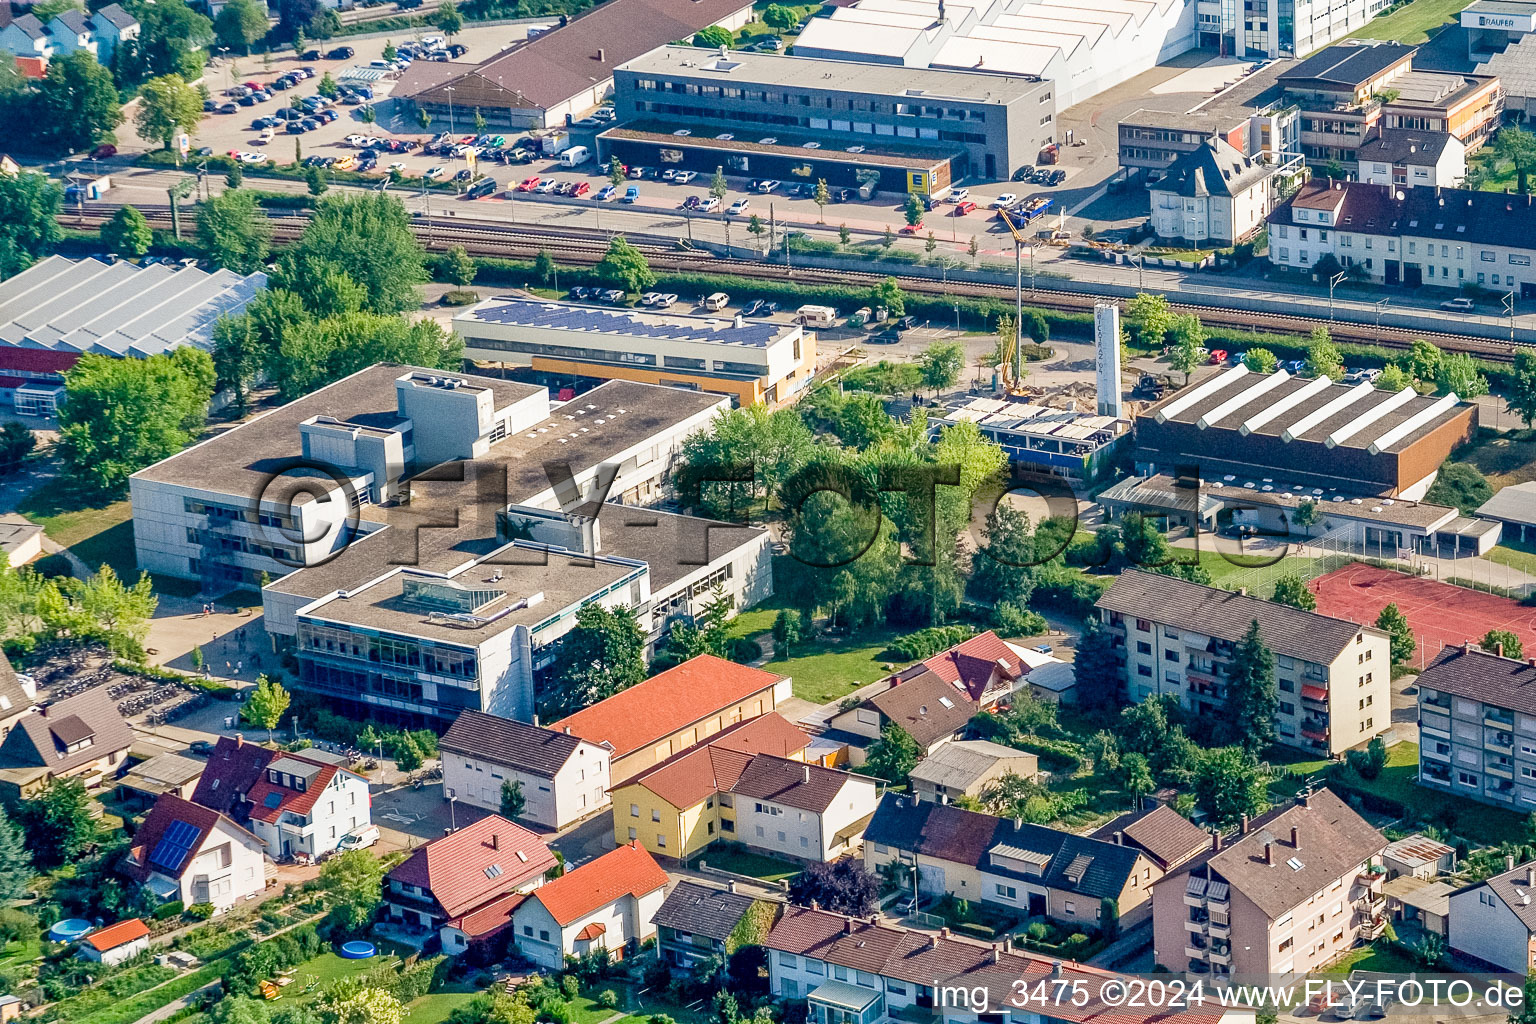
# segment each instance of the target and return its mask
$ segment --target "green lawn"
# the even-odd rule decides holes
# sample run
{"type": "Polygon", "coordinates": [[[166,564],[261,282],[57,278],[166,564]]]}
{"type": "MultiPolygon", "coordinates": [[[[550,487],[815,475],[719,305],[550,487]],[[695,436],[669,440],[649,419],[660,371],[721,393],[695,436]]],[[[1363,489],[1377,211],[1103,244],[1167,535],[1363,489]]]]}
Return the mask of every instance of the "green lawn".
{"type": "Polygon", "coordinates": [[[716,868],[774,883],[799,875],[801,869],[799,865],[740,849],[710,847],[697,858],[716,868]]]}
{"type": "Polygon", "coordinates": [[[1355,970],[1407,975],[1422,969],[1421,965],[1415,963],[1384,940],[1380,940],[1374,945],[1367,945],[1351,950],[1327,966],[1323,973],[1329,975],[1346,975],[1355,970]]]}
{"type": "Polygon", "coordinates": [[[406,1020],[409,1024],[436,1024],[447,1019],[452,1012],[470,1001],[480,994],[478,990],[465,986],[450,986],[447,990],[431,993],[412,1002],[407,1009],[406,1020]]]}
{"type": "Polygon", "coordinates": [[[1498,545],[1484,557],[1493,562],[1520,570],[1532,575],[1536,575],[1536,545],[1523,545],[1507,542],[1498,545]]]}
{"type": "Polygon", "coordinates": [[[42,942],[40,938],[34,938],[30,940],[8,942],[0,952],[0,970],[10,970],[24,963],[39,959],[42,951],[42,942]]]}
{"type": "Polygon", "coordinates": [[[1350,36],[1411,44],[1423,43],[1444,23],[1454,20],[1456,15],[1469,4],[1470,0],[1414,0],[1406,6],[1389,14],[1374,19],[1350,36]]]}
{"type": "Polygon", "coordinates": [[[826,704],[905,666],[908,662],[891,662],[884,659],[891,641],[904,633],[898,630],[882,628],[864,631],[845,639],[821,638],[796,646],[788,658],[774,658],[763,666],[766,670],[792,677],[794,696],[819,704],[826,704]]]}
{"type": "Polygon", "coordinates": [[[34,491],[20,503],[18,511],[42,527],[49,538],[70,549],[93,569],[104,563],[112,566],[119,576],[131,582],[138,576],[131,521],[132,510],[129,500],[100,503],[75,491],[67,482],[56,479],[34,491]]]}
{"type": "Polygon", "coordinates": [[[1376,780],[1351,779],[1351,783],[1363,790],[1396,802],[1406,807],[1412,817],[1432,821],[1446,816],[1454,821],[1453,831],[1474,842],[1489,844],[1507,841],[1510,836],[1520,834],[1524,826],[1524,817],[1512,811],[1472,803],[1449,792],[1419,785],[1417,781],[1419,752],[1418,744],[1401,742],[1388,747],[1388,764],[1376,780]]]}

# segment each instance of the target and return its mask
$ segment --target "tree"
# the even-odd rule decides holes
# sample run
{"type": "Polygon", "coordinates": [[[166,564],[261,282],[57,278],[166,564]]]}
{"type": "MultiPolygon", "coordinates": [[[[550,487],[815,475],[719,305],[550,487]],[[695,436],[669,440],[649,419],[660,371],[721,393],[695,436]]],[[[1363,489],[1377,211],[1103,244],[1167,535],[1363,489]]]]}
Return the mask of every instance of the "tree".
{"type": "Polygon", "coordinates": [[[1078,644],[1074,662],[1077,697],[1080,703],[1091,708],[1112,708],[1120,705],[1125,689],[1125,671],[1114,643],[1114,637],[1097,616],[1089,616],[1078,644]]]}
{"type": "Polygon", "coordinates": [[[1170,364],[1176,370],[1184,374],[1187,379],[1192,370],[1205,361],[1204,343],[1206,338],[1206,332],[1197,317],[1191,313],[1174,316],[1169,329],[1174,339],[1174,349],[1170,356],[1170,364]]]}
{"type": "Polygon", "coordinates": [[[922,223],[925,210],[922,202],[916,194],[908,193],[904,206],[904,218],[908,226],[914,228],[922,223]]]}
{"type": "Polygon", "coordinates": [[[1274,373],[1278,365],[1278,359],[1271,350],[1261,347],[1257,347],[1247,351],[1244,356],[1244,365],[1252,372],[1266,375],[1274,373]]]}
{"type": "Polygon", "coordinates": [[[439,8],[434,19],[434,23],[450,40],[463,29],[464,20],[455,3],[445,2],[439,8]]]}
{"type": "Polygon", "coordinates": [[[119,208],[108,223],[103,226],[101,233],[102,242],[109,250],[131,258],[137,258],[146,254],[153,242],[153,233],[142,213],[133,205],[126,205],[119,208]]]}
{"type": "Polygon", "coordinates": [[[122,121],[121,101],[110,72],[98,63],[94,55],[86,50],[77,50],[67,56],[51,60],[45,77],[38,83],[32,123],[34,136],[41,146],[54,152],[72,152],[89,148],[105,140],[122,121]]]}
{"type": "Polygon", "coordinates": [[[341,31],[342,25],[338,14],[330,8],[319,8],[309,20],[309,35],[318,40],[328,40],[341,31]]]}
{"type": "Polygon", "coordinates": [[[1139,293],[1125,305],[1125,318],[1135,329],[1140,345],[1160,349],[1173,325],[1174,315],[1165,296],[1147,293],[1139,293]]]}
{"type": "Polygon", "coordinates": [[[924,246],[926,254],[931,258],[933,253],[936,251],[938,244],[936,236],[933,231],[929,231],[926,237],[924,246]]]}
{"type": "Polygon", "coordinates": [[[1435,377],[1437,392],[1442,395],[1454,395],[1463,400],[1469,400],[1489,393],[1488,381],[1479,370],[1477,363],[1468,353],[1452,353],[1445,357],[1435,377]]]}
{"type": "Polygon", "coordinates": [[[1437,378],[1445,353],[1439,347],[1424,339],[1415,339],[1405,359],[1404,369],[1417,381],[1424,382],[1433,382],[1437,378]]]}
{"type": "Polygon", "coordinates": [[[608,172],[609,181],[614,187],[621,187],[626,179],[626,174],[624,166],[617,157],[613,157],[610,162],[608,172]]]}
{"type": "Polygon", "coordinates": [[[1320,505],[1315,500],[1305,499],[1299,502],[1291,517],[1291,523],[1309,533],[1312,528],[1323,522],[1324,514],[1320,505]]]}
{"type": "Polygon", "coordinates": [[[1490,653],[1499,651],[1502,647],[1502,656],[1520,661],[1524,657],[1523,642],[1518,635],[1508,630],[1492,629],[1487,632],[1479,642],[1479,646],[1490,653]]]}
{"type": "Polygon", "coordinates": [[[1536,169],[1536,134],[1515,126],[1507,126],[1500,129],[1495,139],[1494,152],[1498,160],[1511,162],[1516,174],[1518,192],[1522,194],[1530,193],[1530,176],[1536,169]]]}
{"type": "Polygon", "coordinates": [[[510,820],[515,820],[523,815],[526,805],[526,800],[520,780],[508,778],[503,780],[500,790],[500,812],[501,816],[510,820]]]}
{"type": "Polygon", "coordinates": [[[754,213],[750,215],[747,231],[755,237],[761,236],[767,230],[758,214],[754,213]]]}
{"type": "Polygon", "coordinates": [[[248,723],[267,730],[269,743],[272,738],[272,733],[288,709],[291,700],[290,693],[263,673],[257,678],[255,687],[241,709],[241,718],[248,723]]]}
{"type": "Polygon", "coordinates": [[[723,200],[728,192],[728,185],[721,166],[717,166],[709,187],[709,194],[717,200],[723,200]]]}
{"type": "Polygon", "coordinates": [[[117,492],[130,474],[181,450],[192,441],[193,431],[204,424],[212,387],[204,387],[201,376],[187,371],[195,363],[206,363],[208,383],[214,379],[211,357],[199,350],[187,348],[146,358],[125,359],[86,353],[65,374],[67,400],[60,412],[59,451],[78,479],[104,494],[117,492]]]}
{"type": "Polygon", "coordinates": [[[1516,351],[1509,381],[1508,400],[1510,409],[1521,418],[1528,428],[1536,424],[1536,350],[1524,347],[1516,351]]]}
{"type": "Polygon", "coordinates": [[[1288,574],[1276,579],[1272,600],[1278,603],[1284,604],[1307,611],[1315,611],[1317,606],[1316,596],[1309,590],[1298,574],[1288,574]]]}
{"type": "Polygon", "coordinates": [[[851,243],[851,231],[845,223],[839,225],[838,231],[839,237],[839,245],[846,247],[851,243]]]}
{"type": "Polygon", "coordinates": [[[577,613],[575,626],[561,639],[561,655],[547,694],[548,714],[551,719],[573,712],[614,694],[642,680],[646,674],[644,655],[646,640],[631,609],[624,607],[608,609],[594,602],[583,606],[577,613]]]}
{"type": "Polygon", "coordinates": [[[382,58],[387,61],[392,61],[396,59],[398,55],[398,50],[390,40],[386,40],[385,46],[382,51],[382,58]]]}
{"type": "MultiPolygon", "coordinates": [[[[478,272],[478,267],[463,245],[453,245],[446,253],[442,265],[444,274],[450,282],[462,288],[466,288],[472,284],[478,272]]],[[[540,256],[549,259],[547,250],[540,250],[540,256]]],[[[536,272],[541,272],[537,262],[535,268],[536,272]]]]}
{"type": "Polygon", "coordinates": [[[1396,603],[1390,603],[1381,610],[1376,621],[1376,626],[1389,634],[1391,658],[1394,665],[1406,664],[1412,657],[1416,649],[1416,644],[1410,625],[1396,603]]]}
{"type": "Polygon", "coordinates": [[[36,259],[52,252],[61,236],[58,220],[62,196],[61,190],[42,173],[22,172],[14,175],[0,175],[0,278],[10,277],[31,265],[36,259]]]}
{"type": "Polygon", "coordinates": [[[98,837],[98,827],[93,811],[94,805],[82,782],[75,778],[54,778],[36,798],[20,801],[18,815],[34,865],[40,869],[48,869],[77,860],[98,837]]]}
{"type": "Polygon", "coordinates": [[[779,610],[775,617],[772,629],[775,658],[788,657],[794,645],[800,642],[802,633],[802,619],[799,610],[786,608],[779,610]]]}
{"type": "MultiPolygon", "coordinates": [[[[140,87],[140,101],[134,117],[135,128],[143,139],[160,141],[166,150],[170,150],[178,134],[195,130],[203,115],[202,100],[197,90],[176,73],[150,79],[140,87]]],[[[241,0],[252,4],[255,0],[241,0]]]]}
{"type": "Polygon", "coordinates": [[[979,252],[979,245],[977,237],[973,235],[970,240],[967,251],[969,256],[975,261],[979,252]]]}
{"type": "Polygon", "coordinates": [[[616,235],[610,239],[609,246],[603,258],[596,266],[594,272],[599,279],[610,283],[628,292],[641,292],[656,286],[656,277],[644,255],[621,235],[616,235]]]}
{"type": "Polygon", "coordinates": [[[183,0],[156,0],[156,3],[133,3],[132,12],[140,23],[140,38],[120,43],[114,53],[114,71],[126,87],[159,75],[178,74],[191,81],[201,77],[206,60],[206,49],[214,38],[212,22],[183,0]]]}
{"type": "Polygon", "coordinates": [[[228,0],[213,21],[213,30],[216,38],[221,45],[249,54],[251,46],[267,34],[269,26],[265,7],[254,0],[228,0]]]}
{"type": "Polygon", "coordinates": [[[1387,363],[1382,369],[1381,375],[1376,382],[1376,388],[1395,392],[1399,392],[1410,384],[1408,376],[1401,366],[1396,363],[1387,363]]]}
{"type": "Polygon", "coordinates": [[[894,783],[903,782],[918,762],[921,752],[914,738],[899,724],[893,721],[887,724],[882,731],[880,739],[869,747],[864,768],[867,773],[894,783]]]}
{"type": "Polygon", "coordinates": [[[31,430],[17,420],[7,420],[0,428],[0,477],[19,470],[25,459],[36,446],[36,439],[31,430]]]}
{"type": "Polygon", "coordinates": [[[694,34],[692,40],[693,46],[715,49],[722,47],[731,48],[734,42],[734,37],[730,30],[718,25],[713,25],[705,28],[694,34]]]}
{"type": "Polygon", "coordinates": [[[340,984],[335,991],[328,991],[319,1002],[323,1018],[330,1024],[401,1024],[404,1018],[404,1010],[400,1000],[383,989],[374,987],[362,987],[340,984]]]}
{"type": "Polygon", "coordinates": [[[790,902],[800,906],[810,906],[813,901],[824,910],[857,917],[867,915],[872,912],[880,894],[880,880],[865,868],[862,861],[856,858],[842,858],[834,862],[813,862],[789,883],[788,896],[790,902]]]}
{"type": "MultiPolygon", "coordinates": [[[[377,112],[375,108],[372,104],[368,104],[361,107],[359,116],[365,124],[374,124],[377,120],[377,112]]],[[[401,176],[398,169],[391,171],[391,180],[397,184],[401,176]]]]}
{"type": "Polygon", "coordinates": [[[355,932],[364,928],[371,922],[382,899],[383,862],[365,850],[351,850],[329,858],[322,866],[319,876],[320,886],[330,897],[332,903],[331,920],[345,931],[355,932]]]}
{"type": "MultiPolygon", "coordinates": [[[[269,375],[286,400],[291,400],[381,361],[438,369],[456,369],[463,364],[463,340],[433,319],[412,320],[353,310],[301,323],[288,332],[268,367],[269,375]]],[[[312,291],[312,305],[323,296],[312,291]]],[[[323,286],[330,278],[311,283],[323,286]]]]}
{"type": "Polygon", "coordinates": [[[23,830],[14,823],[4,809],[0,807],[0,901],[16,901],[24,897],[33,874],[23,830]]]}
{"type": "Polygon", "coordinates": [[[1120,761],[1117,775],[1119,784],[1129,798],[1133,810],[1140,807],[1141,798],[1156,787],[1150,764],[1146,756],[1138,752],[1131,752],[1123,757],[1120,761]]]}
{"type": "Polygon", "coordinates": [[[474,111],[474,123],[476,134],[484,133],[488,123],[486,119],[483,115],[479,107],[476,107],[474,111]]]}
{"type": "Polygon", "coordinates": [[[243,185],[243,164],[236,162],[232,162],[227,169],[225,179],[227,189],[237,189],[243,185]]]}
{"type": "Polygon", "coordinates": [[[768,5],[762,15],[763,22],[781,34],[793,28],[798,22],[798,17],[794,9],[776,3],[768,5]]]}
{"type": "Polygon", "coordinates": [[[1254,817],[1267,807],[1267,779],[1255,757],[1238,747],[1223,747],[1200,752],[1196,759],[1192,784],[1196,805],[1220,826],[1225,827],[1235,824],[1244,816],[1254,817]]]}
{"type": "Polygon", "coordinates": [[[871,303],[875,308],[884,307],[890,317],[902,317],[905,313],[905,295],[896,279],[892,277],[886,277],[874,288],[871,298],[871,303]]]}
{"type": "Polygon", "coordinates": [[[324,171],[318,166],[311,166],[305,169],[305,177],[309,195],[317,198],[323,195],[329,188],[324,171]]]}
{"type": "Polygon", "coordinates": [[[817,180],[813,197],[813,202],[818,206],[818,222],[825,224],[825,207],[831,202],[831,194],[825,178],[817,180]]]}
{"type": "Polygon", "coordinates": [[[1278,711],[1278,692],[1275,674],[1275,657],[1263,641],[1258,622],[1254,619],[1242,640],[1237,644],[1227,670],[1227,713],[1220,719],[1218,732],[1250,754],[1259,754],[1275,740],[1275,717],[1278,711]]]}
{"type": "Polygon", "coordinates": [[[211,259],[222,267],[239,274],[250,274],[259,271],[265,264],[270,251],[271,225],[266,213],[260,206],[256,196],[242,190],[222,193],[199,205],[197,227],[199,241],[211,259]]]}
{"type": "Polygon", "coordinates": [[[547,249],[540,249],[534,263],[534,272],[541,282],[548,284],[555,278],[558,268],[552,253],[547,249]]]}
{"type": "Polygon", "coordinates": [[[328,271],[340,271],[367,290],[369,312],[392,315],[419,307],[418,285],[427,280],[425,252],[412,230],[410,216],[397,198],[377,192],[329,196],[322,200],[304,233],[283,253],[281,279],[302,294],[302,282],[321,279],[328,271]]]}
{"type": "Polygon", "coordinates": [[[1529,972],[1523,986],[1523,998],[1518,1005],[1518,1009],[1512,1010],[1508,1017],[1508,1024],[1536,1024],[1536,972],[1529,972]]]}
{"type": "Polygon", "coordinates": [[[964,367],[964,348],[959,342],[935,341],[926,348],[921,359],[922,380],[925,385],[936,393],[952,386],[957,382],[964,367]]]}
{"type": "Polygon", "coordinates": [[[1351,750],[1347,752],[1346,759],[1348,764],[1362,778],[1368,781],[1376,779],[1387,763],[1388,755],[1385,741],[1378,735],[1369,742],[1364,750],[1351,750]]]}
{"type": "Polygon", "coordinates": [[[1343,378],[1343,362],[1341,353],[1331,339],[1331,335],[1326,326],[1320,326],[1313,329],[1307,352],[1306,373],[1313,378],[1324,376],[1336,381],[1343,378]]]}
{"type": "Polygon", "coordinates": [[[972,558],[969,586],[975,597],[999,603],[1010,602],[1022,607],[1027,604],[1035,589],[1033,566],[1037,563],[1033,529],[1026,514],[1004,500],[989,514],[986,524],[986,542],[972,558]]]}
{"type": "Polygon", "coordinates": [[[332,99],[335,99],[340,93],[340,86],[331,75],[328,71],[323,73],[317,85],[316,90],[319,95],[332,99]]]}

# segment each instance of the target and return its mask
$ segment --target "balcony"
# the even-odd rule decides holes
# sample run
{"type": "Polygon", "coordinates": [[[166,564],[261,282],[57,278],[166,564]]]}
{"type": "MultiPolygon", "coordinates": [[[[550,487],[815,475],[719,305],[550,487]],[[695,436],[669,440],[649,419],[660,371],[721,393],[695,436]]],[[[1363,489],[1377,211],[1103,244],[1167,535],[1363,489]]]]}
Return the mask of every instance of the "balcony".
{"type": "Polygon", "coordinates": [[[1386,929],[1387,923],[1385,917],[1374,917],[1360,924],[1360,937],[1368,941],[1372,941],[1383,935],[1386,929]]]}
{"type": "Polygon", "coordinates": [[[1506,755],[1513,755],[1513,736],[1509,733],[1500,731],[1486,736],[1483,745],[1485,750],[1506,755]]]}
{"type": "Polygon", "coordinates": [[[1208,950],[1200,949],[1186,945],[1184,952],[1186,957],[1191,961],[1208,962],[1207,958],[1208,950]]]}
{"type": "Polygon", "coordinates": [[[1512,713],[1493,710],[1485,710],[1483,724],[1488,727],[1503,731],[1512,730],[1514,725],[1512,713]]]}
{"type": "Polygon", "coordinates": [[[1230,925],[1228,921],[1213,918],[1208,922],[1207,929],[1207,934],[1214,939],[1219,938],[1230,938],[1230,925]]]}
{"type": "Polygon", "coordinates": [[[1301,688],[1301,697],[1304,706],[1326,711],[1328,707],[1329,695],[1327,688],[1308,684],[1304,684],[1301,688]]]}
{"type": "Polygon", "coordinates": [[[1421,705],[1425,707],[1432,707],[1449,714],[1452,708],[1450,697],[1442,693],[1436,693],[1432,697],[1421,691],[1421,705]]]}
{"type": "Polygon", "coordinates": [[[1443,751],[1427,745],[1421,747],[1421,757],[1436,761],[1449,763],[1451,758],[1450,749],[1448,744],[1443,751]]]}
{"type": "Polygon", "coordinates": [[[1419,780],[1421,784],[1439,787],[1449,787],[1451,782],[1448,768],[1443,776],[1430,770],[1433,765],[1421,765],[1419,780]]]}
{"type": "Polygon", "coordinates": [[[1213,944],[1209,951],[1209,959],[1212,964],[1230,965],[1232,961],[1232,957],[1230,945],[1225,945],[1218,946],[1213,944]]]}
{"type": "Polygon", "coordinates": [[[1329,731],[1325,723],[1309,720],[1302,723],[1300,730],[1302,736],[1316,743],[1327,743],[1329,736],[1329,731]]]}
{"type": "Polygon", "coordinates": [[[1485,773],[1492,776],[1504,779],[1512,779],[1512,763],[1506,763],[1490,762],[1484,766],[1485,773]]]}

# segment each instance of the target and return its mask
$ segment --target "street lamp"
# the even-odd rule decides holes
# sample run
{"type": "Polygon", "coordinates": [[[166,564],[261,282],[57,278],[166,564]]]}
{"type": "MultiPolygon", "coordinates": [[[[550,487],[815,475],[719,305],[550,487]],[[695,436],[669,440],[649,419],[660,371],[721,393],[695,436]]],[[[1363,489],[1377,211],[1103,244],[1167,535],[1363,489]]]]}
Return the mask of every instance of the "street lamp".
{"type": "Polygon", "coordinates": [[[448,101],[450,128],[450,134],[455,134],[452,98],[452,94],[455,90],[453,86],[444,86],[444,92],[448,94],[448,101]]]}
{"type": "Polygon", "coordinates": [[[1348,272],[1342,271],[1337,274],[1331,276],[1328,283],[1329,291],[1329,318],[1330,324],[1334,319],[1334,291],[1336,286],[1344,282],[1348,277],[1348,272]]]}
{"type": "Polygon", "coordinates": [[[455,807],[457,798],[455,790],[446,788],[445,793],[447,797],[450,805],[450,832],[456,831],[456,822],[455,807]]]}

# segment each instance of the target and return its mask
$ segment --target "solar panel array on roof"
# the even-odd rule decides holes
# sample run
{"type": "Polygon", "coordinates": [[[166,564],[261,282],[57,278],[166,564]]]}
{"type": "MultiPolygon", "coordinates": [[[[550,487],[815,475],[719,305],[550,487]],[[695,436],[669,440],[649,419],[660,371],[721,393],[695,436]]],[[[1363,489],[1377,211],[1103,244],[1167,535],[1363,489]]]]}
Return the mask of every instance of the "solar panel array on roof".
{"type": "Polygon", "coordinates": [[[151,863],[173,873],[179,872],[186,859],[200,838],[200,830],[185,821],[174,820],[155,847],[150,856],[151,863]]]}
{"type": "Polygon", "coordinates": [[[778,337],[782,326],[769,322],[747,322],[737,327],[732,321],[700,318],[679,318],[676,322],[650,323],[635,315],[581,306],[510,299],[476,311],[476,318],[492,323],[596,334],[613,334],[676,341],[706,341],[764,348],[778,337]]]}

